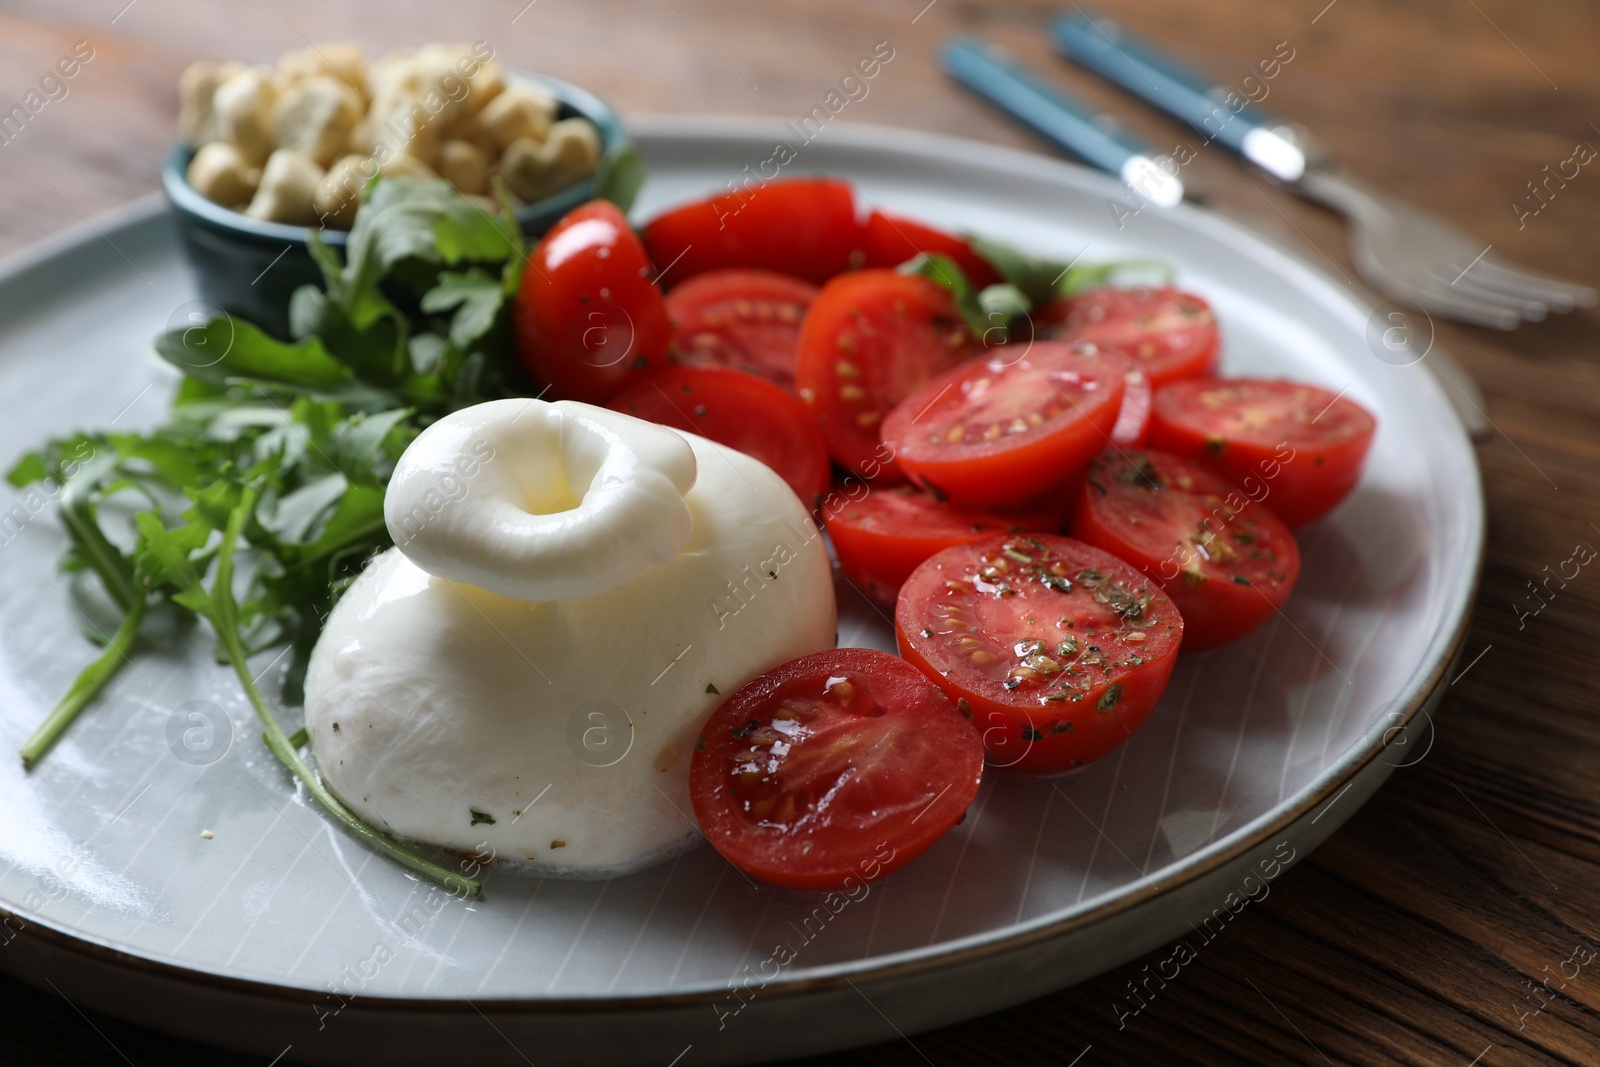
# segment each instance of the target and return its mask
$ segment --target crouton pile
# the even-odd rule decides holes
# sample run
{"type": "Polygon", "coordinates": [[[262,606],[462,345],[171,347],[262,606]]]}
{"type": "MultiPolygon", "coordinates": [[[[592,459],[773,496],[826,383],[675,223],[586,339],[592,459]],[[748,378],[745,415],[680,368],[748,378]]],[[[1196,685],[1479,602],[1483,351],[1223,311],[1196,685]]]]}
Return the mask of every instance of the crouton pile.
{"type": "Polygon", "coordinates": [[[585,118],[558,119],[558,100],[546,90],[526,81],[508,80],[486,42],[473,45],[432,45],[388,55],[370,65],[354,44],[323,44],[283,55],[277,67],[202,61],[191,65],[180,78],[180,129],[195,152],[187,173],[191,185],[206,198],[255,218],[296,225],[349,228],[360,205],[363,189],[374,175],[442,178],[489,210],[499,210],[491,195],[497,176],[514,198],[532,203],[594,173],[602,150],[598,130],[585,118]]]}

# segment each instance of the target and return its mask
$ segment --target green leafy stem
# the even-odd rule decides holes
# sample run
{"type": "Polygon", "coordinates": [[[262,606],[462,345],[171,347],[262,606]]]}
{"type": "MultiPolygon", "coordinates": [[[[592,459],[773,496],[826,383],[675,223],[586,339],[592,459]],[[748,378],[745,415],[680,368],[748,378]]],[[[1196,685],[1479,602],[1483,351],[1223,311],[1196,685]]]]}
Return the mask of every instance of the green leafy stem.
{"type": "Polygon", "coordinates": [[[148,586],[170,585],[174,600],[209,620],[214,630],[225,658],[232,667],[263,728],[264,742],[275,757],[301,781],[316,801],[357,838],[402,865],[456,893],[473,898],[481,893],[481,884],[413,852],[365,822],[332,793],[302,757],[272,713],[250,671],[246,649],[239,630],[239,612],[233,591],[235,546],[239,542],[247,518],[253,514],[260,494],[255,486],[246,483],[229,513],[215,555],[211,585],[207,590],[190,555],[195,548],[211,531],[197,512],[189,512],[190,526],[174,531],[165,529],[157,516],[147,513],[139,515],[141,539],[137,576],[148,586]]]}

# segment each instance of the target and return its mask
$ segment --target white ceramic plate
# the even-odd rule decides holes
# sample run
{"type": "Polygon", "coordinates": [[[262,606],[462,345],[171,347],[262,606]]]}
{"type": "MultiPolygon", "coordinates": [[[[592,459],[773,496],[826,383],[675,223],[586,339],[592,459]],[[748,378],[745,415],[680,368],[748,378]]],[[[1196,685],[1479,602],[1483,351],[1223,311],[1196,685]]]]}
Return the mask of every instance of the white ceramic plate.
{"type": "MultiPolygon", "coordinates": [[[[74,1002],[224,1045],[314,1062],[430,1063],[448,1055],[481,1062],[714,1063],[792,1055],[893,1037],[994,1010],[1085,978],[1159,945],[1310,850],[1368,797],[1398,760],[1384,739],[1421,712],[1459,646],[1480,562],[1483,516],[1474,453],[1426,369],[1377,359],[1367,341],[1368,311],[1318,271],[1227,222],[1194,209],[1147,210],[1119,228],[1106,202],[1122,192],[1110,179],[1060,162],[944,137],[838,125],[805,146],[785,172],[843,174],[874,204],[1063,258],[1160,257],[1218,310],[1228,371],[1304,378],[1343,391],[1377,413],[1380,428],[1362,485],[1333,516],[1303,532],[1303,577],[1282,615],[1239,644],[1180,663],[1167,695],[1140,734],[1101,762],[1057,782],[992,774],[966,820],[921,859],[833,911],[812,896],[751,884],[707,847],[638,875],[602,883],[539,881],[496,870],[476,904],[453,899],[363,849],[313,809],[263,748],[238,689],[201,639],[141,655],[32,776],[0,758],[0,906],[9,911],[0,965],[42,985],[46,976],[74,1002]],[[195,700],[219,706],[232,744],[210,765],[184,763],[168,740],[195,700]]],[[[193,297],[164,207],[149,203],[41,248],[0,278],[0,460],[72,427],[135,426],[159,419],[170,384],[148,346],[193,297]]],[[[54,563],[63,542],[52,511],[5,488],[0,521],[0,748],[14,750],[91,653],[54,563]]],[[[791,133],[776,124],[694,120],[645,124],[638,138],[652,172],[639,215],[742,181],[791,133]]],[[[841,641],[892,649],[892,633],[879,612],[845,596],[841,641]]]]}

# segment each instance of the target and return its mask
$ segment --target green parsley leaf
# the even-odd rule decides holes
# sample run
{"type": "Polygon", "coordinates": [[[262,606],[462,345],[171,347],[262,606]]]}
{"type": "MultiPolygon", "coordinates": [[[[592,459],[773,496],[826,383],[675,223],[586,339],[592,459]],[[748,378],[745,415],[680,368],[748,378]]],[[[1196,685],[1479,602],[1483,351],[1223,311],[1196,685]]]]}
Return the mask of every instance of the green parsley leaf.
{"type": "Polygon", "coordinates": [[[501,279],[492,276],[480,268],[475,267],[465,272],[448,271],[440,273],[439,284],[424,294],[420,303],[421,310],[428,313],[437,313],[457,309],[449,327],[449,340],[458,348],[466,350],[491,330],[506,301],[501,279]]]}

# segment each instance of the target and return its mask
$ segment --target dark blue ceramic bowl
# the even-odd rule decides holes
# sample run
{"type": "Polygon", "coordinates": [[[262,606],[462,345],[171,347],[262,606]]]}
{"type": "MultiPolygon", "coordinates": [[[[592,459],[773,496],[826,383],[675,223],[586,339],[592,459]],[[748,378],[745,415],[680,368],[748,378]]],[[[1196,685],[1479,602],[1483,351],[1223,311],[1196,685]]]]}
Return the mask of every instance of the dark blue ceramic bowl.
{"type": "MultiPolygon", "coordinates": [[[[172,151],[163,170],[163,188],[177,215],[180,240],[188,259],[202,300],[209,306],[237,315],[281,338],[288,338],[288,308],[292,293],[303,284],[321,284],[321,276],[308,250],[310,228],[254,219],[210,201],[194,190],[185,177],[195,149],[181,141],[172,151]]],[[[549,90],[560,102],[559,118],[583,116],[593,122],[601,137],[603,157],[627,145],[627,135],[613,111],[595,95],[570,83],[540,75],[513,71],[510,78],[533,82],[549,90]]],[[[570,210],[594,197],[596,181],[591,177],[516,212],[524,234],[540,236],[570,210]]],[[[328,245],[342,249],[347,239],[347,232],[322,228],[321,237],[328,245]]]]}

